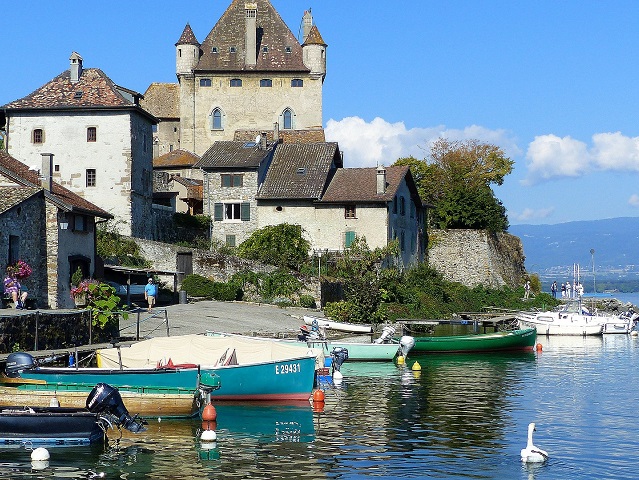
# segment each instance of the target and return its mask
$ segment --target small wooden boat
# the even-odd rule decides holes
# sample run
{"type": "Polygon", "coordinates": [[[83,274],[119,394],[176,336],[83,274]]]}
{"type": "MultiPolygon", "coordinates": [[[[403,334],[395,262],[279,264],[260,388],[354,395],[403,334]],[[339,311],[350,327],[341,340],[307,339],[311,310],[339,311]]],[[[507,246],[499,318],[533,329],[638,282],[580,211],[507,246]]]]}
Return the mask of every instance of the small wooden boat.
{"type": "Polygon", "coordinates": [[[144,431],[143,422],[135,417],[130,416],[117,390],[107,384],[98,384],[84,398],[85,403],[83,407],[69,408],[54,406],[41,407],[25,406],[6,406],[0,408],[0,446],[47,445],[54,446],[83,445],[106,441],[106,432],[112,425],[121,426],[133,432],[144,431]]]}
{"type": "Polygon", "coordinates": [[[537,334],[535,328],[527,328],[513,331],[502,331],[493,333],[461,335],[455,336],[444,336],[414,337],[415,344],[411,350],[414,354],[437,353],[472,353],[526,350],[533,350],[535,343],[537,334]]]}
{"type": "Polygon", "coordinates": [[[364,334],[373,332],[372,327],[373,326],[361,324],[355,324],[333,321],[325,317],[306,316],[302,317],[306,325],[313,325],[314,321],[320,327],[343,332],[354,333],[360,333],[364,334]]]}
{"type": "Polygon", "coordinates": [[[220,388],[211,392],[210,396],[213,401],[220,400],[240,401],[255,400],[265,401],[302,400],[306,401],[310,398],[315,380],[315,369],[324,367],[324,355],[320,349],[312,349],[305,345],[294,345],[281,342],[271,342],[244,337],[217,337],[197,335],[186,335],[182,336],[159,337],[136,343],[117,352],[113,349],[105,349],[98,351],[99,365],[110,369],[117,369],[120,362],[130,368],[142,368],[149,365],[163,364],[169,361],[177,363],[199,363],[203,375],[214,375],[220,378],[220,388]]]}

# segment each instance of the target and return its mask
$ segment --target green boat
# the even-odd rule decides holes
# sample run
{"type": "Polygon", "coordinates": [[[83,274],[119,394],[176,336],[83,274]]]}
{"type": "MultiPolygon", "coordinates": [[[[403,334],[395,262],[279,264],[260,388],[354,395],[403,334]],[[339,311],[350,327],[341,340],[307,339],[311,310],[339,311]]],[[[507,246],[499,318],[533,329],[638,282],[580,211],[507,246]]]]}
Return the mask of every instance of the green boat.
{"type": "Polygon", "coordinates": [[[455,336],[442,336],[414,337],[416,343],[411,350],[411,354],[440,353],[475,353],[509,351],[532,351],[535,344],[537,333],[535,328],[528,328],[510,331],[501,331],[493,333],[461,335],[455,336]]]}

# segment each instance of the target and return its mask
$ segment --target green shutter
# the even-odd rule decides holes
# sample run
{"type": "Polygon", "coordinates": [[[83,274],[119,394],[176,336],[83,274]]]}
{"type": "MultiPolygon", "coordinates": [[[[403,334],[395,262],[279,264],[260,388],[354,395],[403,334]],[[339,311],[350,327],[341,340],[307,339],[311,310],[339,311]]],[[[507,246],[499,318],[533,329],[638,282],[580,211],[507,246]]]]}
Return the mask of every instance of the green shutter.
{"type": "Polygon", "coordinates": [[[349,248],[351,245],[355,240],[356,235],[354,231],[346,231],[345,234],[345,248],[349,248]]]}
{"type": "Polygon", "coordinates": [[[250,219],[250,203],[248,202],[243,202],[241,205],[241,220],[244,221],[249,221],[250,219]]]}
{"type": "Polygon", "coordinates": [[[223,204],[221,203],[215,203],[214,206],[214,221],[222,221],[223,219],[223,204]]]}
{"type": "Polygon", "coordinates": [[[230,187],[231,185],[231,180],[232,176],[231,175],[223,174],[221,176],[221,186],[224,187],[230,187]]]}

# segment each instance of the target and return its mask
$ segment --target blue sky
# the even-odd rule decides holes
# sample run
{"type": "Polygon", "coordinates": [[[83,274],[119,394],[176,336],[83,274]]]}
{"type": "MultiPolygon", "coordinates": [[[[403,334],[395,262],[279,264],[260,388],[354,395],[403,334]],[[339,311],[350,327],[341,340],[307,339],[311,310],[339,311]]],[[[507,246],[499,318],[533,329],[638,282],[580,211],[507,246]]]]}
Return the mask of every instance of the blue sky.
{"type": "MultiPolygon", "coordinates": [[[[495,192],[507,208],[510,224],[541,224],[639,215],[639,51],[639,2],[615,0],[444,1],[392,2],[353,0],[270,0],[295,35],[305,9],[311,7],[316,24],[328,46],[328,68],[324,89],[324,124],[328,141],[339,141],[347,167],[389,165],[400,156],[425,157],[424,148],[440,135],[455,139],[474,138],[499,145],[515,162],[514,171],[495,192]]],[[[85,67],[100,67],[115,83],[143,93],[151,82],[175,82],[175,45],[187,21],[202,42],[231,0],[184,0],[168,3],[144,0],[88,3],[79,0],[18,2],[10,0],[2,6],[3,50],[0,72],[0,105],[23,97],[68,68],[68,58],[73,50],[82,55],[85,67]]]]}

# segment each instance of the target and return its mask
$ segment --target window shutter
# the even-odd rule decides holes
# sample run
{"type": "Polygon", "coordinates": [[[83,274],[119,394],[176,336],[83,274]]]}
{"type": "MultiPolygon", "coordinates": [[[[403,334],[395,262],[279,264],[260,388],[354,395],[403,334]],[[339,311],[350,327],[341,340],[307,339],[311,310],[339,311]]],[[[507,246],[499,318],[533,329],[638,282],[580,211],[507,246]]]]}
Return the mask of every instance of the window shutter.
{"type": "Polygon", "coordinates": [[[346,231],[345,234],[345,248],[349,248],[351,245],[355,240],[355,236],[356,236],[354,231],[346,231]]]}
{"type": "Polygon", "coordinates": [[[214,206],[214,221],[222,221],[223,219],[223,204],[221,203],[215,203],[214,206]]]}
{"type": "Polygon", "coordinates": [[[243,202],[241,205],[241,220],[244,221],[249,221],[250,219],[250,203],[248,202],[243,202]]]}

